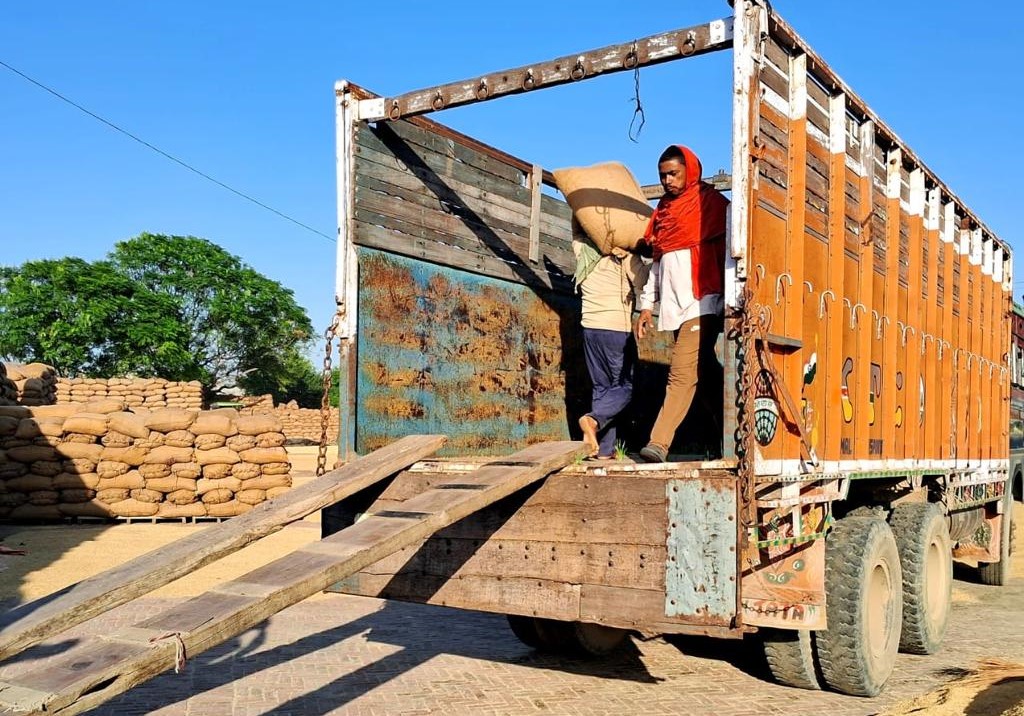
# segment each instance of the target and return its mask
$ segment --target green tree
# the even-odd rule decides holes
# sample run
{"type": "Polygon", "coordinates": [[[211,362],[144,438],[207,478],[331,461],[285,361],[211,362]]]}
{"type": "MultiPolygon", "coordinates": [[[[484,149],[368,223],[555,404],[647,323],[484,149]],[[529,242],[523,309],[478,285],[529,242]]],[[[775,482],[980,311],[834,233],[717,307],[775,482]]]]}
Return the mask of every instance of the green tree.
{"type": "Polygon", "coordinates": [[[118,375],[158,376],[173,380],[200,380],[208,391],[244,380],[278,387],[268,392],[283,395],[299,395],[310,378],[296,358],[313,333],[307,313],[295,302],[292,291],[263,276],[215,244],[201,238],[144,234],[116,245],[106,261],[88,262],[78,258],[26,262],[20,267],[0,267],[0,354],[15,359],[48,363],[67,376],[112,377],[118,375]]]}
{"type": "Polygon", "coordinates": [[[178,319],[184,324],[190,337],[188,347],[205,386],[214,389],[232,384],[241,378],[275,384],[286,370],[289,354],[308,341],[312,334],[312,325],[304,309],[295,302],[293,292],[252,269],[235,256],[205,239],[188,236],[167,236],[144,233],[137,237],[117,244],[109,258],[119,270],[151,291],[174,302],[178,319]]]}
{"type": "Polygon", "coordinates": [[[173,300],[149,290],[120,273],[109,261],[90,263],[78,258],[26,262],[20,268],[0,267],[0,355],[27,361],[40,361],[54,366],[61,374],[70,376],[87,375],[106,377],[132,372],[141,376],[168,374],[188,378],[192,359],[187,349],[188,338],[186,328],[176,318],[173,300]]]}
{"type": "Polygon", "coordinates": [[[294,347],[280,356],[279,365],[275,370],[249,374],[240,379],[239,384],[251,395],[272,394],[275,403],[286,403],[294,400],[302,408],[320,408],[322,397],[322,379],[310,360],[303,354],[299,347],[294,347]]]}

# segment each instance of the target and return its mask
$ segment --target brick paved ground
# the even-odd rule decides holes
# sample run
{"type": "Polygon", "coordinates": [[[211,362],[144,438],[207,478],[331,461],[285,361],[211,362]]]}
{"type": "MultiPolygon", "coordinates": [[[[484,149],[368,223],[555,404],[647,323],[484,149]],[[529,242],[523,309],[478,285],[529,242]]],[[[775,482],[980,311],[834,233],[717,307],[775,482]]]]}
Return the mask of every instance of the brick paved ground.
{"type": "MultiPolygon", "coordinates": [[[[261,714],[316,716],[331,714],[712,714],[728,716],[827,714],[831,716],[873,714],[902,699],[929,691],[982,656],[1024,661],[1024,581],[1017,577],[1009,587],[994,588],[958,580],[952,623],[943,652],[930,657],[900,655],[895,673],[884,696],[873,700],[780,687],[770,682],[758,650],[752,643],[694,638],[636,642],[621,655],[589,663],[538,654],[516,640],[500,616],[337,595],[318,596],[278,614],[262,626],[190,660],[182,674],[167,673],[94,711],[105,716],[126,716],[152,713],[167,716],[254,716],[261,714]]],[[[112,629],[176,603],[179,599],[144,599],[104,616],[112,629]]],[[[35,664],[22,660],[0,669],[0,678],[35,664]]]]}

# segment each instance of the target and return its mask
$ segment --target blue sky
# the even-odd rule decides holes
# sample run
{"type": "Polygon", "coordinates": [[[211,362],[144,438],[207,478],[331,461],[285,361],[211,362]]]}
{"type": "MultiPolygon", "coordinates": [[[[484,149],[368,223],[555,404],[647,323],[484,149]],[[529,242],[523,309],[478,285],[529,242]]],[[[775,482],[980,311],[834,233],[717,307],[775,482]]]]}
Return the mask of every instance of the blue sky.
{"type": "MultiPolygon", "coordinates": [[[[385,96],[620,42],[731,15],[727,2],[633,3],[574,0],[498,10],[478,2],[195,2],[57,2],[6,4],[0,26],[0,59],[198,169],[331,237],[335,234],[334,82],[343,77],[385,96]]],[[[130,140],[0,67],[0,262],[13,266],[32,259],[78,256],[91,260],[103,257],[116,242],[142,233],[191,234],[213,241],[293,291],[320,332],[333,314],[334,243],[233,195],[130,140]]],[[[774,7],[1001,238],[1017,248],[1015,296],[1024,292],[1024,236],[1019,226],[1019,169],[1024,159],[1016,71],[1024,10],[1015,5],[862,0],[858,3],[775,0],[774,7]]],[[[647,120],[637,144],[626,138],[633,110],[633,75],[625,73],[589,82],[439,113],[434,118],[511,153],[551,168],[615,159],[625,161],[644,184],[655,182],[654,160],[667,143],[687,142],[701,154],[707,172],[729,166],[729,58],[727,52],[642,70],[639,89],[647,120]]]]}

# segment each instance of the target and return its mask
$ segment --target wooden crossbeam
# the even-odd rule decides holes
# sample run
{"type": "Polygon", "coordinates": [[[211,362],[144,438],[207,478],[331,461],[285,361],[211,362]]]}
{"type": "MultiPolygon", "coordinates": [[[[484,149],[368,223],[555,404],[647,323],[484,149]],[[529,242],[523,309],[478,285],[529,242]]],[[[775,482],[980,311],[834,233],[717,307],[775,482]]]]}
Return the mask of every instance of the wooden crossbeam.
{"type": "Polygon", "coordinates": [[[197,654],[238,635],[280,611],[459,520],[515,492],[588,454],[581,442],[539,443],[467,474],[459,474],[456,479],[401,502],[401,509],[372,515],[343,530],[130,627],[107,635],[101,628],[81,638],[80,643],[61,656],[0,684],[0,712],[27,714],[77,714],[94,707],[197,654]]]}
{"type": "Polygon", "coordinates": [[[478,77],[410,92],[394,97],[370,100],[360,106],[359,119],[368,120],[407,118],[457,106],[486,101],[499,97],[583,80],[615,72],[630,71],[643,67],[732,47],[732,17],[639,39],[633,41],[582,52],[539,63],[492,73],[478,77]]]}
{"type": "Polygon", "coordinates": [[[208,528],[69,587],[58,595],[41,598],[0,615],[0,660],[7,659],[34,644],[103,612],[145,594],[272,533],[284,526],[337,502],[395,473],[432,454],[444,444],[446,438],[437,434],[406,437],[257,506],[249,512],[208,528]]]}

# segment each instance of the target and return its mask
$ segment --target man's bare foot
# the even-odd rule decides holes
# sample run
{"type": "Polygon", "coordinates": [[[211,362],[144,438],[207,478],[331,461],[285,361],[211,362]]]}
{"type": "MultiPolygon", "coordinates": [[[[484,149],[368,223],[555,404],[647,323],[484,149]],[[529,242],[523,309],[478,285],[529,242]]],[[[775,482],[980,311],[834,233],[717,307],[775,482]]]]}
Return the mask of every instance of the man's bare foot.
{"type": "Polygon", "coordinates": [[[597,453],[599,449],[599,444],[597,438],[597,432],[598,424],[596,420],[589,415],[584,415],[578,421],[584,437],[584,443],[590,448],[592,454],[597,453]]]}

